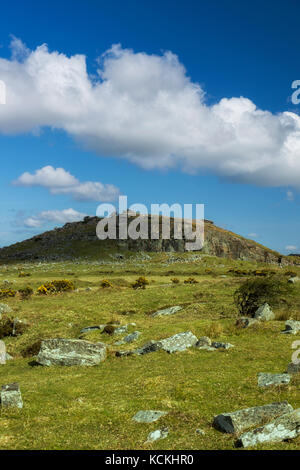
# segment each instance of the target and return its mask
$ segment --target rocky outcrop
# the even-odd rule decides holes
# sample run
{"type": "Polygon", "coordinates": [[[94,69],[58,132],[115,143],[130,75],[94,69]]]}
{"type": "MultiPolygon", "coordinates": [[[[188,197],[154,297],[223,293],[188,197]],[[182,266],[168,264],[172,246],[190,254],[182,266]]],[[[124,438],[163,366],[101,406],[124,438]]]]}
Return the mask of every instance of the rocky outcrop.
{"type": "MultiPolygon", "coordinates": [[[[94,248],[96,254],[102,246],[115,247],[116,251],[122,249],[135,252],[143,251],[148,252],[184,252],[186,239],[174,239],[174,219],[170,218],[171,232],[170,239],[163,239],[160,232],[158,239],[142,239],[134,240],[130,239],[124,240],[99,240],[96,235],[96,226],[101,219],[97,217],[87,217],[81,222],[68,223],[61,227],[44,233],[19,243],[0,249],[0,260],[46,260],[75,259],[80,251],[80,243],[85,247],[87,242],[94,248]]],[[[270,263],[292,264],[293,260],[241,236],[218,227],[211,221],[205,220],[205,240],[201,253],[227,258],[247,260],[270,263]]],[[[133,220],[133,214],[128,220],[133,220]]]]}

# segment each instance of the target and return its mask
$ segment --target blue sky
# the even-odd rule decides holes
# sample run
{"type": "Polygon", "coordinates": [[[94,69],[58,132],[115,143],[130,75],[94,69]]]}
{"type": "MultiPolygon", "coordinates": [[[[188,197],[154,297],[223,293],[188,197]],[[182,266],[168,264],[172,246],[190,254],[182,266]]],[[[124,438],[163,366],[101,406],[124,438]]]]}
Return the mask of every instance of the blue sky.
{"type": "Polygon", "coordinates": [[[300,6],[297,1],[235,1],[231,0],[190,1],[113,1],[69,0],[45,2],[19,0],[1,5],[0,30],[0,78],[7,86],[7,103],[0,106],[0,153],[2,161],[0,179],[0,247],[24,239],[84,214],[94,215],[99,202],[116,199],[118,192],[128,195],[128,203],[205,203],[205,217],[224,227],[285,253],[299,251],[300,128],[298,115],[300,107],[291,103],[292,81],[300,79],[299,60],[300,41],[298,21],[300,6]],[[63,173],[57,174],[56,168],[64,168],[63,173]],[[48,48],[36,48],[46,43],[48,48]]]}

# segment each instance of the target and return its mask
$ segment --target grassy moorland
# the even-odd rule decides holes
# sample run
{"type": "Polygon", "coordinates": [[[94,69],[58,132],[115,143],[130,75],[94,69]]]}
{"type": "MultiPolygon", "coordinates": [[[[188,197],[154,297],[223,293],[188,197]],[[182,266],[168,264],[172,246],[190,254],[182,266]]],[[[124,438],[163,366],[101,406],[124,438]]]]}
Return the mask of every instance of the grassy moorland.
{"type": "MultiPolygon", "coordinates": [[[[300,319],[300,283],[296,284],[294,294],[274,310],[277,316],[275,321],[255,325],[247,329],[239,329],[234,325],[238,314],[232,294],[245,278],[227,271],[232,268],[250,271],[264,266],[202,255],[199,259],[193,254],[152,254],[144,257],[127,253],[124,261],[114,261],[109,255],[102,261],[90,261],[14,264],[2,264],[0,270],[0,286],[9,286],[16,290],[29,285],[36,291],[41,284],[54,279],[68,279],[75,283],[76,291],[50,295],[34,295],[24,301],[17,297],[1,300],[13,309],[12,316],[28,322],[29,327],[22,336],[4,338],[7,350],[14,358],[0,367],[0,385],[16,381],[20,384],[24,405],[23,410],[0,410],[0,449],[234,449],[235,436],[218,432],[210,426],[214,415],[247,407],[288,400],[294,408],[300,407],[299,378],[296,374],[288,385],[260,390],[257,385],[257,373],[262,372],[284,372],[292,354],[291,344],[299,337],[279,334],[284,327],[284,320],[290,318],[300,319]],[[128,332],[138,330],[142,333],[137,342],[125,347],[114,347],[114,342],[121,338],[96,331],[85,335],[83,339],[106,342],[109,347],[107,360],[96,367],[44,367],[35,365],[34,356],[28,349],[38,341],[48,338],[78,338],[83,327],[105,323],[113,320],[122,323],[136,323],[128,332]],[[162,350],[142,356],[116,357],[115,350],[140,347],[150,339],[161,339],[189,329],[198,337],[206,335],[214,339],[232,343],[235,348],[213,352],[191,348],[184,352],[169,355],[162,350]],[[167,415],[154,424],[138,424],[131,419],[136,412],[144,409],[155,409],[167,411],[167,415]],[[148,314],[160,308],[180,304],[184,309],[171,316],[153,318],[148,314]],[[145,444],[149,432],[162,427],[169,427],[169,437],[151,444],[145,444]],[[132,289],[131,284],[143,274],[150,282],[146,289],[132,289]],[[112,284],[111,288],[100,288],[100,281],[107,278],[112,284]],[[183,284],[187,277],[196,278],[198,284],[183,284]],[[198,428],[205,430],[205,435],[196,434],[198,428]],[[174,276],[180,280],[178,284],[171,283],[174,276]],[[19,277],[20,272],[27,273],[29,277],[19,277]]],[[[299,449],[300,437],[289,442],[260,446],[264,449],[299,449]]],[[[283,277],[290,267],[274,269],[283,277]]],[[[292,268],[300,276],[300,268],[292,268]]]]}

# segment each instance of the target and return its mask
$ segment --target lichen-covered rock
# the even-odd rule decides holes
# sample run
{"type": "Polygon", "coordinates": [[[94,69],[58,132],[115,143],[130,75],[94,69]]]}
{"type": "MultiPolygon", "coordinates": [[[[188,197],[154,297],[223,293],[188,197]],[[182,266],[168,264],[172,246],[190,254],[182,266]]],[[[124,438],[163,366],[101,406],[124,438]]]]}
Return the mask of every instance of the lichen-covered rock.
{"type": "Polygon", "coordinates": [[[284,384],[288,384],[290,381],[290,375],[285,373],[281,374],[263,373],[259,373],[258,376],[258,386],[261,387],[266,387],[276,385],[284,384]]]}
{"type": "Polygon", "coordinates": [[[206,348],[211,346],[211,339],[209,337],[205,336],[201,337],[200,337],[195,345],[195,347],[199,348],[200,349],[206,349],[206,348]]]}
{"type": "Polygon", "coordinates": [[[290,283],[295,283],[300,281],[300,277],[296,276],[289,278],[288,281],[290,283]]]}
{"type": "Polygon", "coordinates": [[[1,405],[3,408],[12,407],[22,408],[23,407],[23,403],[19,385],[18,383],[10,383],[12,384],[3,385],[1,389],[1,396],[0,394],[1,401],[1,405]]]}
{"type": "Polygon", "coordinates": [[[166,428],[164,429],[160,429],[150,432],[147,439],[146,443],[150,443],[158,440],[166,438],[168,435],[168,429],[166,428]]]}
{"type": "Polygon", "coordinates": [[[105,360],[106,356],[106,346],[102,343],[92,343],[87,341],[75,339],[62,339],[50,339],[42,341],[40,350],[37,357],[37,362],[42,365],[47,366],[55,365],[70,366],[91,366],[96,365],[105,360]]]}
{"type": "Polygon", "coordinates": [[[168,413],[164,411],[152,410],[143,410],[139,411],[134,415],[132,419],[140,423],[149,423],[157,421],[158,419],[167,414],[168,413]]]}
{"type": "Polygon", "coordinates": [[[172,353],[176,352],[183,351],[190,347],[195,346],[198,341],[198,338],[190,331],[186,332],[180,333],[174,335],[174,336],[161,340],[160,339],[161,348],[169,353],[172,353]]]}
{"type": "Polygon", "coordinates": [[[255,313],[254,318],[260,321],[270,321],[275,319],[275,315],[272,311],[270,307],[267,303],[265,303],[257,309],[255,313]]]}
{"type": "Polygon", "coordinates": [[[300,321],[291,320],[287,320],[285,324],[285,330],[281,332],[283,333],[286,334],[297,334],[300,330],[300,321]]]}
{"type": "Polygon", "coordinates": [[[150,340],[150,341],[146,343],[143,347],[136,349],[136,350],[132,352],[139,355],[147,354],[151,352],[154,352],[159,350],[162,349],[162,345],[161,342],[150,340]]]}
{"type": "Polygon", "coordinates": [[[106,325],[107,324],[102,324],[104,325],[99,325],[84,327],[86,328],[81,329],[80,334],[83,334],[88,333],[95,330],[100,330],[101,333],[104,329],[106,325]]]}
{"type": "Polygon", "coordinates": [[[1,303],[0,304],[0,317],[1,319],[1,315],[4,314],[10,313],[12,310],[7,304],[1,303]]]}
{"type": "Polygon", "coordinates": [[[228,433],[239,433],[252,426],[262,425],[266,420],[270,420],[293,410],[292,406],[285,401],[283,402],[277,402],[261,406],[248,408],[229,413],[225,413],[215,416],[213,422],[213,426],[220,431],[228,433]]]}
{"type": "Polygon", "coordinates": [[[245,433],[240,436],[237,442],[237,446],[244,447],[254,446],[261,443],[270,442],[280,442],[287,439],[293,439],[300,435],[300,408],[295,410],[284,414],[280,416],[273,421],[261,427],[251,431],[245,433]]]}
{"type": "Polygon", "coordinates": [[[6,348],[5,344],[1,339],[0,342],[0,365],[2,365],[6,364],[6,348]]]}
{"type": "Polygon", "coordinates": [[[161,316],[169,315],[173,315],[175,313],[183,309],[182,308],[181,306],[174,306],[165,309],[159,310],[151,314],[152,317],[161,316]]]}

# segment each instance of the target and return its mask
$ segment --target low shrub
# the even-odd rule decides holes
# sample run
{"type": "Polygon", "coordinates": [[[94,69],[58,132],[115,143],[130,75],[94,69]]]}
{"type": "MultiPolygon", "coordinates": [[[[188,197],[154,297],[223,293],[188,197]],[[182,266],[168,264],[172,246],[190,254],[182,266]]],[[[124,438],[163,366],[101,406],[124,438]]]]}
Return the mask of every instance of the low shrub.
{"type": "Polygon", "coordinates": [[[53,280],[42,285],[37,290],[38,294],[47,295],[49,294],[62,292],[71,291],[75,289],[75,287],[72,281],[66,280],[53,280]]]}
{"type": "Polygon", "coordinates": [[[28,287],[20,288],[18,291],[22,300],[27,299],[33,295],[33,290],[30,286],[26,286],[28,287]]]}
{"type": "Polygon", "coordinates": [[[104,288],[108,288],[113,287],[111,282],[106,279],[105,279],[101,281],[100,286],[100,287],[104,288]]]}
{"type": "Polygon", "coordinates": [[[18,336],[24,333],[24,332],[27,328],[27,327],[26,323],[24,323],[18,320],[14,320],[14,319],[6,315],[4,315],[0,320],[0,339],[1,339],[8,336],[18,336]]]}
{"type": "Polygon", "coordinates": [[[284,276],[285,275],[289,277],[295,277],[297,276],[297,272],[291,270],[287,270],[289,271],[284,272],[284,276]]]}
{"type": "Polygon", "coordinates": [[[32,275],[30,273],[26,273],[22,271],[22,273],[21,271],[18,275],[18,277],[23,278],[24,277],[28,277],[32,275]]]}
{"type": "Polygon", "coordinates": [[[145,289],[147,284],[149,284],[149,280],[147,280],[144,276],[140,276],[132,285],[133,288],[136,289],[140,288],[145,289]]]}
{"type": "Polygon", "coordinates": [[[185,284],[197,284],[198,282],[197,280],[191,277],[190,277],[185,280],[184,281],[185,284]]]}
{"type": "Polygon", "coordinates": [[[273,306],[275,306],[285,301],[285,297],[293,293],[293,285],[278,277],[272,276],[271,277],[261,278],[250,278],[243,282],[234,294],[234,302],[240,315],[253,317],[256,311],[262,304],[266,302],[273,306]]]}
{"type": "Polygon", "coordinates": [[[171,281],[173,284],[177,284],[181,282],[180,281],[178,278],[172,278],[171,281]]]}
{"type": "Polygon", "coordinates": [[[116,328],[117,327],[111,324],[107,324],[104,329],[103,332],[109,334],[109,335],[113,335],[116,328]]]}
{"type": "Polygon", "coordinates": [[[216,322],[212,322],[206,329],[205,331],[205,335],[209,337],[214,339],[219,337],[222,335],[223,331],[223,327],[220,323],[216,322]]]}
{"type": "Polygon", "coordinates": [[[15,297],[16,293],[16,291],[12,289],[8,288],[1,288],[0,291],[0,299],[6,298],[15,297]]]}
{"type": "Polygon", "coordinates": [[[32,344],[23,349],[21,352],[22,357],[26,358],[29,357],[35,356],[39,353],[41,345],[42,340],[37,340],[32,344]]]}

